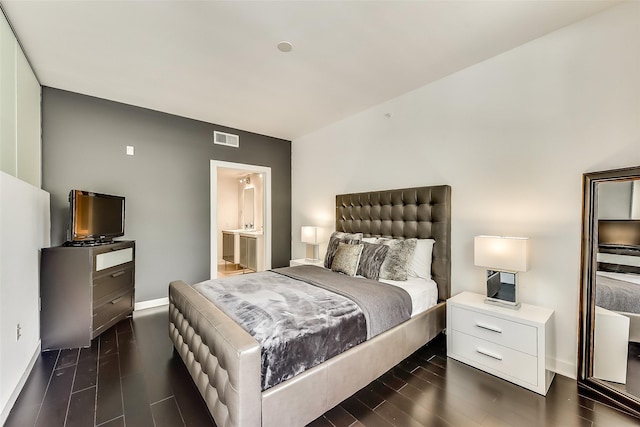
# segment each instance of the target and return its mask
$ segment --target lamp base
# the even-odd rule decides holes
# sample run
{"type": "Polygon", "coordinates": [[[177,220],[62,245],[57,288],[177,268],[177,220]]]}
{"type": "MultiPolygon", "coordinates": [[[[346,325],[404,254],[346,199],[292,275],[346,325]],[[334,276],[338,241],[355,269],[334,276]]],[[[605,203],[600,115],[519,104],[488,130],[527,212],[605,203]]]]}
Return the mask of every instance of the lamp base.
{"type": "Polygon", "coordinates": [[[486,297],[484,301],[485,304],[493,305],[511,309],[516,310],[520,309],[521,303],[519,302],[513,302],[496,299],[488,297],[486,297]]]}
{"type": "Polygon", "coordinates": [[[311,261],[315,262],[319,261],[319,245],[315,244],[307,244],[306,247],[306,255],[305,260],[307,261],[311,261]]]}

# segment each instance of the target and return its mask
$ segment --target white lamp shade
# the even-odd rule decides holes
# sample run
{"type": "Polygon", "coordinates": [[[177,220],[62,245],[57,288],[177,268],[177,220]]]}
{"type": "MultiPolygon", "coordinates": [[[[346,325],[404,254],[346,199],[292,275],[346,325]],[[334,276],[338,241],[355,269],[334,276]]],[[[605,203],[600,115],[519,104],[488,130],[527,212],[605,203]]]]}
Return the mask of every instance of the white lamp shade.
{"type": "Polygon", "coordinates": [[[314,244],[314,245],[319,243],[318,238],[318,227],[314,226],[301,226],[301,242],[309,244],[314,244]]]}
{"type": "Polygon", "coordinates": [[[529,268],[529,239],[522,237],[479,236],[474,237],[474,265],[497,270],[515,272],[526,272],[529,268]]]}

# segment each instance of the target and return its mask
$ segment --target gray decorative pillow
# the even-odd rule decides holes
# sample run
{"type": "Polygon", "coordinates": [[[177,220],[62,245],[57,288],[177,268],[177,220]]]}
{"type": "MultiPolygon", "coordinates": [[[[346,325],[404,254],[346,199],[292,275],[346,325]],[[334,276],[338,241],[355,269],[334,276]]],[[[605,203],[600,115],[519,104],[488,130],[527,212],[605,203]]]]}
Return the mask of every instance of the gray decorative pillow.
{"type": "Polygon", "coordinates": [[[357,274],[372,280],[379,280],[380,269],[390,248],[386,245],[368,243],[363,241],[363,248],[358,268],[357,274]]]}
{"type": "Polygon", "coordinates": [[[346,243],[357,244],[361,242],[363,235],[362,233],[358,233],[350,234],[342,232],[333,232],[330,237],[330,238],[325,257],[324,264],[325,268],[331,269],[333,259],[337,250],[339,242],[346,243]]]}
{"type": "Polygon", "coordinates": [[[380,278],[390,280],[403,281],[407,281],[407,266],[415,250],[417,243],[417,239],[413,238],[411,239],[401,240],[378,238],[375,243],[387,245],[390,249],[380,269],[380,278]]]}
{"type": "Polygon", "coordinates": [[[355,276],[363,249],[363,244],[348,244],[340,242],[331,266],[331,270],[336,272],[343,273],[350,276],[355,276]]]}

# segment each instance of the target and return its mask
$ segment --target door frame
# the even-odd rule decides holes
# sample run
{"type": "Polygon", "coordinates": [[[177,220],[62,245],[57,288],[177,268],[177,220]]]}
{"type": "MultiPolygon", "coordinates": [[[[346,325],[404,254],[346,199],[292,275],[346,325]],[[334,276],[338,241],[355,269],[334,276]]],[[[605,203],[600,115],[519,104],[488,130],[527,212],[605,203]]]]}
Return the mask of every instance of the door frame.
{"type": "Polygon", "coordinates": [[[210,228],[211,232],[210,241],[210,275],[211,279],[217,278],[217,269],[218,255],[217,246],[220,230],[218,230],[217,215],[218,206],[217,205],[218,183],[217,177],[219,168],[240,170],[252,173],[262,173],[264,178],[263,216],[264,226],[263,231],[264,253],[265,257],[264,264],[265,270],[271,269],[272,256],[271,231],[272,222],[271,207],[271,167],[214,160],[210,161],[210,212],[211,224],[210,228]]]}

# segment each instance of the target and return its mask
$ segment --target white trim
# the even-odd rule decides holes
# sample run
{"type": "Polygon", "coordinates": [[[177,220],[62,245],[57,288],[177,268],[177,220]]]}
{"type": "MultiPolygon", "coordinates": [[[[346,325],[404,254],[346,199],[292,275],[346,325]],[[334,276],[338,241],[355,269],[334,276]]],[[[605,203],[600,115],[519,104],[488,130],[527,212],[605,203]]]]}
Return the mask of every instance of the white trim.
{"type": "Polygon", "coordinates": [[[555,368],[554,370],[556,373],[572,379],[576,379],[577,377],[576,368],[576,364],[565,361],[563,361],[556,359],[555,362],[555,368]]]}
{"type": "Polygon", "coordinates": [[[265,256],[264,265],[265,270],[271,269],[272,256],[271,251],[271,229],[272,221],[271,198],[272,189],[271,186],[271,168],[262,166],[221,161],[211,160],[210,175],[210,214],[211,218],[210,255],[210,277],[213,279],[217,278],[217,267],[218,263],[217,248],[218,229],[217,220],[217,205],[215,201],[217,200],[217,178],[218,168],[234,169],[264,174],[264,224],[263,237],[265,246],[264,251],[265,256]]]}
{"type": "Polygon", "coordinates": [[[168,297],[163,297],[165,298],[160,298],[156,299],[143,301],[139,302],[136,302],[134,306],[134,311],[142,310],[170,304],[169,303],[169,301],[168,297]]]}
{"type": "Polygon", "coordinates": [[[0,417],[0,425],[4,425],[7,419],[25,384],[35,364],[41,353],[41,342],[42,341],[38,340],[34,353],[26,369],[19,380],[14,390],[11,395],[7,401],[5,406],[2,410],[0,417]]]}

